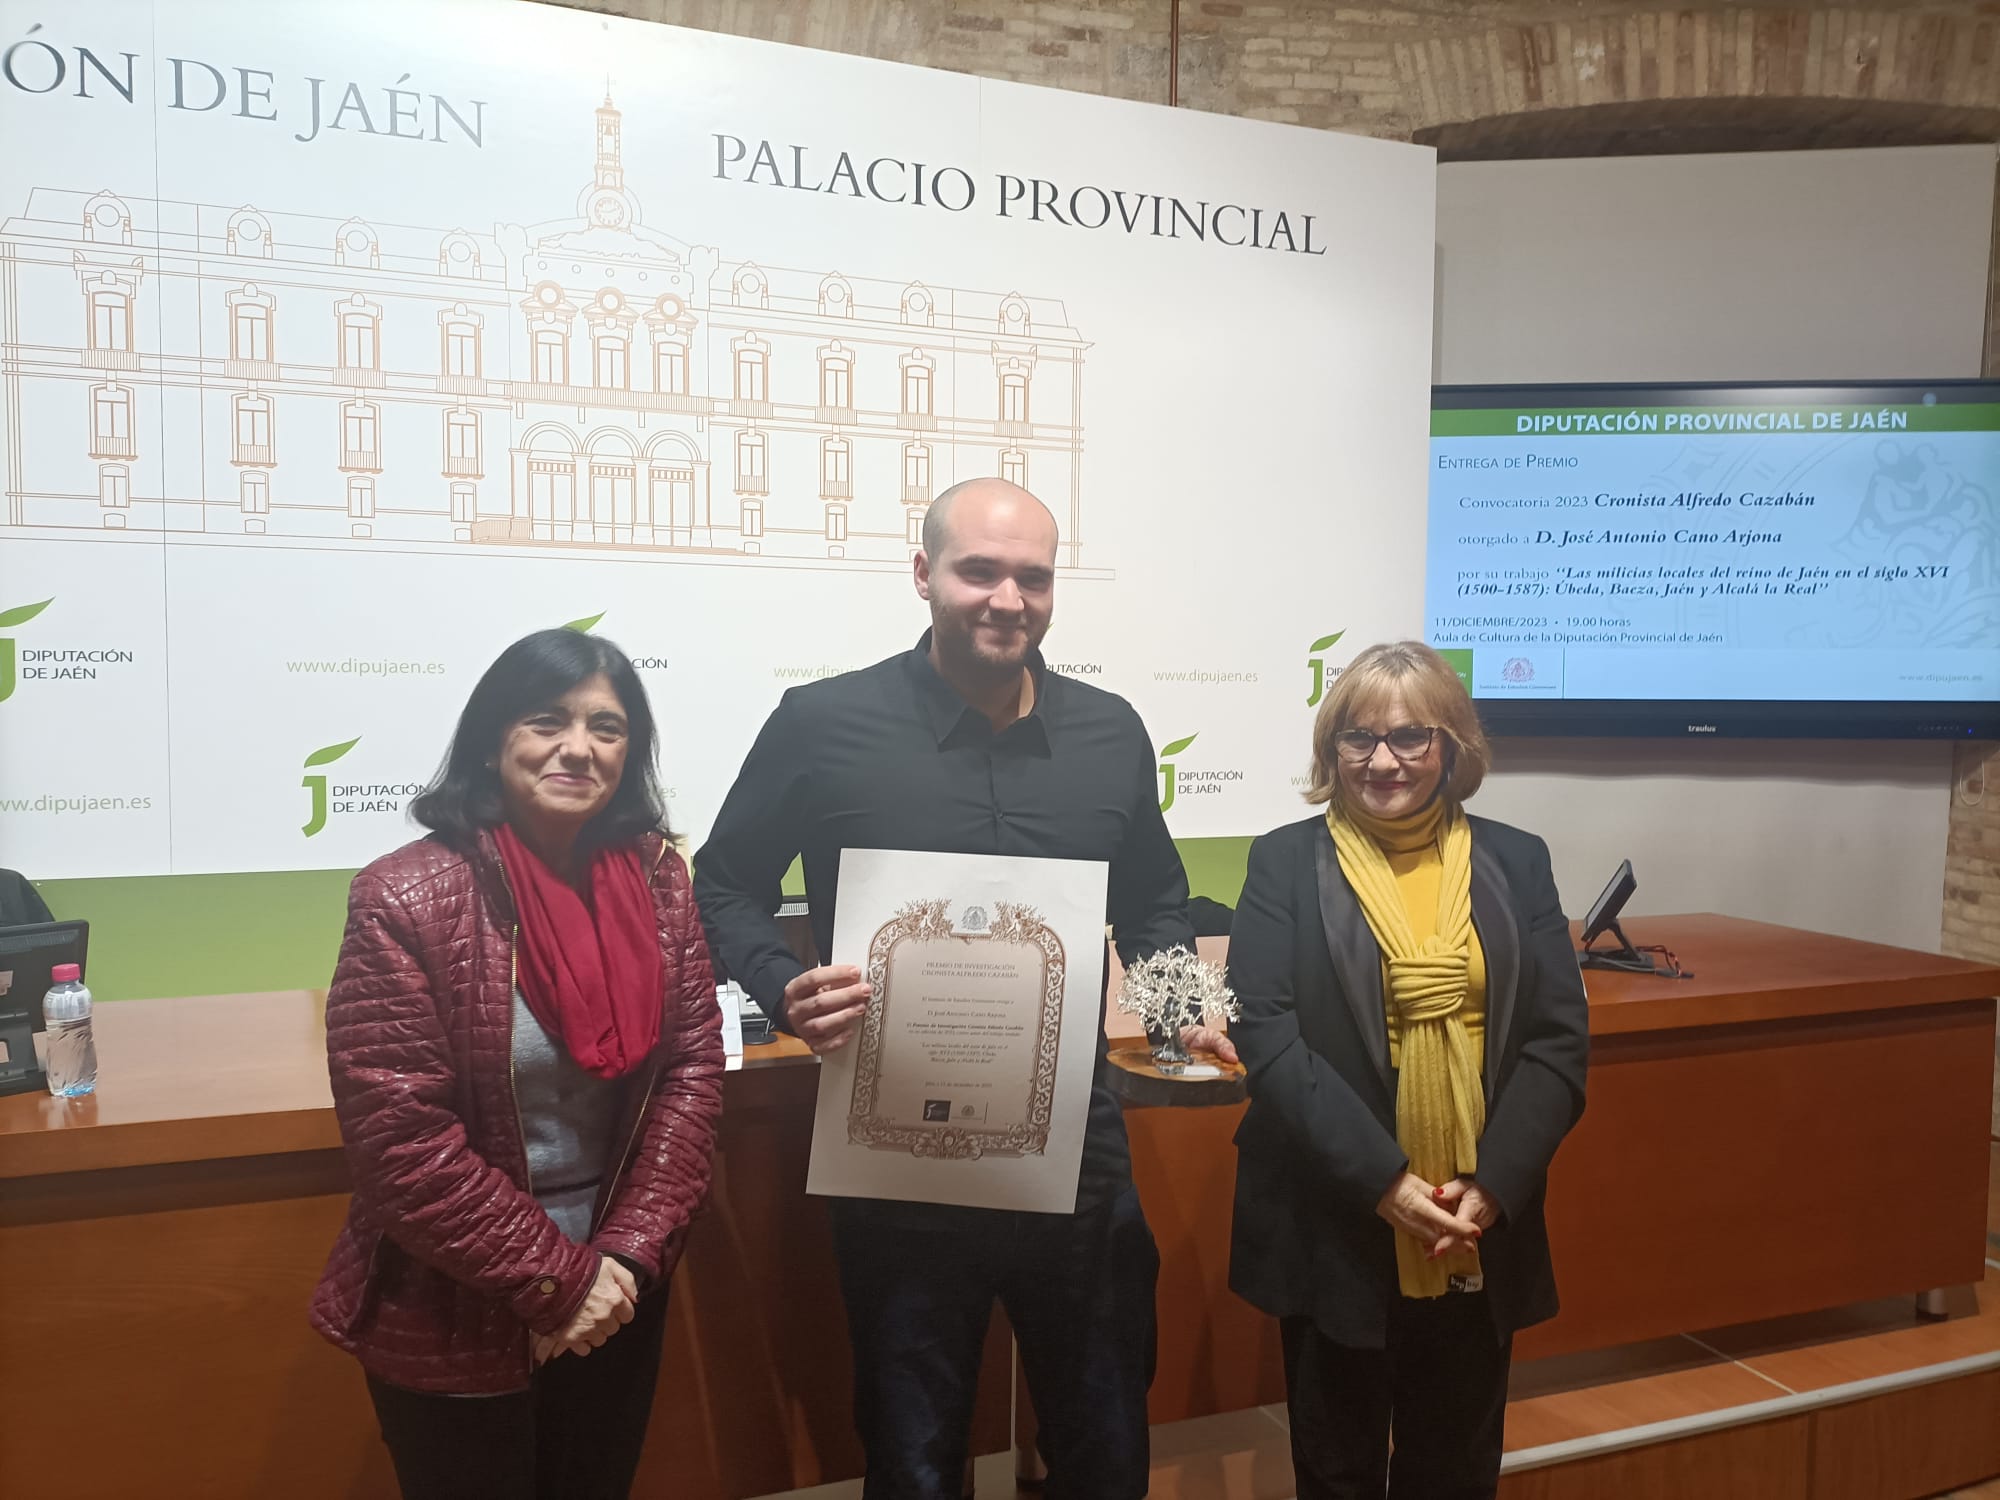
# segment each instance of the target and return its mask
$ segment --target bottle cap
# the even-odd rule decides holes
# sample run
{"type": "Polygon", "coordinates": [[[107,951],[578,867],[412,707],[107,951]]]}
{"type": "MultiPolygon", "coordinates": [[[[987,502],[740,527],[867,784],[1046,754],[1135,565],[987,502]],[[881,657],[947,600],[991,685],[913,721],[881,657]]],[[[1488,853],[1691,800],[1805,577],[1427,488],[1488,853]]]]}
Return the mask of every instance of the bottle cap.
{"type": "Polygon", "coordinates": [[[57,983],[76,982],[80,980],[81,970],[79,965],[72,963],[52,966],[51,975],[52,980],[57,983]]]}

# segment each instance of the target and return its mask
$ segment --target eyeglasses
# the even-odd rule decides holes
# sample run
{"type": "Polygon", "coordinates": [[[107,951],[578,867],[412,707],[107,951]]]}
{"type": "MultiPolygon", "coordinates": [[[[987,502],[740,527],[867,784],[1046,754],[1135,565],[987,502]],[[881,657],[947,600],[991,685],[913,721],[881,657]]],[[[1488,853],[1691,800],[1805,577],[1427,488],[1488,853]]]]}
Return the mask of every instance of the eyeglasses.
{"type": "Polygon", "coordinates": [[[1352,764],[1363,764],[1373,758],[1377,745],[1386,743],[1392,754],[1399,761],[1408,762],[1422,759],[1431,750],[1437,730],[1430,726],[1405,725],[1397,727],[1380,736],[1365,729],[1354,728],[1341,731],[1333,737],[1339,759],[1352,764]]]}

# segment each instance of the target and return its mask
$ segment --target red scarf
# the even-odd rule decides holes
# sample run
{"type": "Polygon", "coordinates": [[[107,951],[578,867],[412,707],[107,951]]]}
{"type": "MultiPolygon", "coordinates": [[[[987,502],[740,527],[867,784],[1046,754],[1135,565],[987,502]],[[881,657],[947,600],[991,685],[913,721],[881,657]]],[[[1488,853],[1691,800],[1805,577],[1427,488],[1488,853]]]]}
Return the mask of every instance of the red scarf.
{"type": "Polygon", "coordinates": [[[513,894],[519,925],[517,977],[526,1004],[544,1030],[558,1037],[579,1066],[600,1078],[618,1078],[638,1066],[658,1040],[664,999],[664,975],[658,923],[648,883],[636,849],[600,850],[590,859],[587,900],[550,870],[505,823],[497,829],[498,847],[513,894]]]}

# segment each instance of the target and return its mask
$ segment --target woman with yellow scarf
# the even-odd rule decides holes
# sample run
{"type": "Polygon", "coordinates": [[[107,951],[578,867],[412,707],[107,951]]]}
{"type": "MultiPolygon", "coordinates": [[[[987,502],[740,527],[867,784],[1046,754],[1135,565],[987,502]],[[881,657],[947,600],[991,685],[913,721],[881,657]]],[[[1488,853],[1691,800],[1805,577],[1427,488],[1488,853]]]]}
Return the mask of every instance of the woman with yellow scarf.
{"type": "Polygon", "coordinates": [[[1230,1285],[1280,1321],[1299,1500],[1471,1500],[1497,1491],[1512,1333],[1555,1314],[1556,1295],[1542,1208],[1547,1166],[1583,1107],[1588,1045],[1587,1005],[1544,842],[1534,835],[1463,812],[1490,760],[1472,703],[1454,670],[1432,648],[1409,641],[1364,650],[1339,677],[1315,716],[1309,800],[1325,810],[1256,841],[1229,946],[1229,980],[1243,1011],[1231,1034],[1249,1071],[1250,1105],[1240,1131],[1230,1285]]]}

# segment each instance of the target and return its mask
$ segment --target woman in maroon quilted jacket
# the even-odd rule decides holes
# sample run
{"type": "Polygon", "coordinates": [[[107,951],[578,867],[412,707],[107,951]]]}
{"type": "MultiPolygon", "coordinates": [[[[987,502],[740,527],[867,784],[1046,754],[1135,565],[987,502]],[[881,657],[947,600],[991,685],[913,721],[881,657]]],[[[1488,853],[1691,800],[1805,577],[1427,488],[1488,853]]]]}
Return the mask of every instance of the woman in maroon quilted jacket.
{"type": "Polygon", "coordinates": [[[640,1455],[660,1357],[667,1281],[709,1185],[723,1063],[714,982],[685,867],[669,846],[654,763],[655,729],[644,691],[624,653],[607,641],[569,630],[545,630],[509,646],[472,691],[439,777],[412,807],[432,835],[385,856],[357,875],[326,1017],[333,1094],[355,1192],[312,1305],[313,1325],[360,1361],[406,1500],[594,1500],[627,1495],[640,1455]]]}

